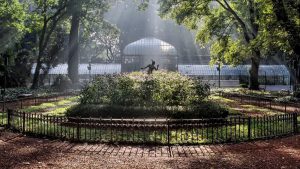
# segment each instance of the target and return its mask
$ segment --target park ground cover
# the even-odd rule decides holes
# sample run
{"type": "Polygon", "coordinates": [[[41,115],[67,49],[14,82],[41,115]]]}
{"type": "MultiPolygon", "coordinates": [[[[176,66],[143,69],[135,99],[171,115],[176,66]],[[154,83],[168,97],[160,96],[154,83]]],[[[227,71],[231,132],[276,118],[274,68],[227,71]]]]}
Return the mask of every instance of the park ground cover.
{"type": "Polygon", "coordinates": [[[220,168],[229,169],[233,168],[237,169],[241,168],[246,169],[250,168],[265,169],[279,168],[286,169],[295,169],[300,167],[300,135],[290,137],[270,140],[236,144],[189,146],[178,146],[166,147],[138,146],[91,144],[77,144],[66,142],[43,140],[20,136],[9,132],[2,132],[0,136],[0,168],[24,169],[41,168],[51,168],[55,169],[62,168],[78,169],[83,168],[120,168],[124,169],[131,168],[151,169],[160,168],[166,169],[181,168],[220,168]]]}
{"type": "MultiPolygon", "coordinates": [[[[229,110],[229,115],[234,116],[234,115],[253,116],[274,115],[281,115],[285,113],[279,111],[267,108],[256,106],[257,105],[244,104],[239,101],[231,99],[226,98],[218,95],[219,94],[213,94],[208,97],[208,100],[212,101],[225,107],[229,110]]],[[[41,113],[45,115],[58,116],[64,116],[69,108],[71,108],[71,107],[79,104],[78,96],[74,96],[76,97],[64,98],[60,98],[62,99],[54,102],[45,103],[35,106],[30,106],[19,110],[24,112],[33,113],[41,113]]]]}
{"type": "Polygon", "coordinates": [[[52,102],[44,103],[34,106],[30,106],[23,109],[20,109],[20,111],[28,113],[39,113],[44,115],[55,116],[64,116],[67,110],[74,105],[78,104],[78,96],[74,96],[74,97],[65,98],[61,98],[60,100],[52,102]]]}

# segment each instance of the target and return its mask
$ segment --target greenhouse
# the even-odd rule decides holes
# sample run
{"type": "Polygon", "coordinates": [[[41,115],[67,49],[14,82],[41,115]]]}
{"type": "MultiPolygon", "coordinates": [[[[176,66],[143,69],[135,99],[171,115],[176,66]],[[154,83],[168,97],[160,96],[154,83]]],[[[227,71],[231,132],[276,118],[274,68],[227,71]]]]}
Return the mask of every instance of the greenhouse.
{"type": "MultiPolygon", "coordinates": [[[[96,76],[107,75],[120,74],[121,72],[121,65],[119,64],[90,64],[92,65],[86,64],[79,64],[79,69],[78,67],[79,73],[79,77],[81,81],[88,80],[96,76]],[[88,68],[90,65],[91,69],[89,70],[88,68]]],[[[57,76],[60,75],[67,75],[68,73],[68,65],[66,64],[60,64],[55,67],[50,69],[46,79],[48,80],[47,83],[51,85],[54,81],[57,76]]],[[[34,74],[36,66],[36,64],[34,64],[31,71],[32,75],[34,74]]],[[[44,73],[41,69],[40,73],[42,74],[44,73]]]]}
{"type": "MultiPolygon", "coordinates": [[[[220,75],[216,65],[184,65],[178,64],[178,71],[183,75],[200,77],[202,80],[208,81],[212,84],[217,84],[220,77],[221,82],[221,86],[226,87],[230,87],[237,86],[240,84],[247,84],[249,79],[249,75],[250,65],[239,65],[235,67],[229,65],[225,65],[221,66],[220,75]]],[[[259,71],[259,78],[260,84],[265,85],[290,85],[290,74],[286,66],[282,65],[261,65],[259,71]]],[[[124,70],[123,66],[127,65],[115,64],[91,64],[91,69],[89,72],[88,68],[89,64],[79,64],[79,74],[81,81],[87,80],[91,77],[104,75],[121,74],[124,70]]],[[[67,75],[68,64],[60,64],[50,70],[48,76],[49,83],[52,83],[57,75],[67,75]]],[[[35,65],[34,65],[31,72],[34,73],[35,69],[35,65]]],[[[136,70],[140,72],[140,69],[136,70]]],[[[43,74],[43,72],[40,73],[43,74]]]]}
{"type": "MultiPolygon", "coordinates": [[[[239,65],[235,67],[228,65],[222,65],[219,72],[217,68],[219,67],[216,65],[211,66],[209,65],[178,65],[178,71],[183,74],[190,76],[198,76],[205,80],[209,80],[213,81],[218,80],[229,81],[237,81],[240,83],[248,83],[249,75],[250,65],[239,65]]],[[[284,65],[260,65],[259,72],[259,78],[260,84],[269,85],[289,85],[290,83],[290,74],[286,66],[284,65]]]]}
{"type": "Polygon", "coordinates": [[[156,62],[160,69],[171,70],[177,70],[177,51],[174,46],[168,43],[158,39],[154,38],[150,37],[152,38],[144,38],[137,41],[129,44],[124,48],[123,55],[122,68],[122,72],[128,72],[137,71],[151,63],[152,60],[156,62]]]}

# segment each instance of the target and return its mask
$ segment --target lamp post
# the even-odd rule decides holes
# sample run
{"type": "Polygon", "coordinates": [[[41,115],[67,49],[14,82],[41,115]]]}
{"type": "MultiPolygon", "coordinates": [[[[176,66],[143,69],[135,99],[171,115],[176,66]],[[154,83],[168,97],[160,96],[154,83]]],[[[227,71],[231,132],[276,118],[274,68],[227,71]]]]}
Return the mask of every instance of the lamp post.
{"type": "Polygon", "coordinates": [[[91,80],[91,71],[92,65],[91,67],[91,62],[90,60],[87,68],[89,71],[89,83],[91,80]]]}
{"type": "Polygon", "coordinates": [[[218,61],[218,65],[217,69],[218,73],[218,87],[221,88],[221,63],[222,62],[218,61]]]}

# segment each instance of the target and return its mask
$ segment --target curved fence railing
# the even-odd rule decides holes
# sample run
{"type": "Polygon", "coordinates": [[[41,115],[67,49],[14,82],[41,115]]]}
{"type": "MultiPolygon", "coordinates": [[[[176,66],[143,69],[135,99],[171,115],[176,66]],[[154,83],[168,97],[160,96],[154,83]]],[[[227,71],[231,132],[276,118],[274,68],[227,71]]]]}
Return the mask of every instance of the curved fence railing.
{"type": "Polygon", "coordinates": [[[292,102],[282,102],[274,101],[274,97],[266,97],[247,95],[237,94],[227,93],[223,93],[223,92],[219,94],[222,96],[231,99],[239,100],[240,103],[245,104],[249,104],[256,105],[258,106],[276,110],[287,113],[298,112],[300,112],[300,103],[292,102]]]}
{"type": "Polygon", "coordinates": [[[275,137],[298,133],[297,113],[283,115],[259,117],[234,117],[223,119],[145,119],[108,119],[55,117],[39,114],[31,114],[9,110],[7,113],[0,114],[0,124],[10,129],[30,135],[53,138],[72,141],[87,142],[93,142],[106,143],[104,142],[143,144],[163,144],[167,145],[182,144],[205,144],[220,143],[237,142],[275,137]]]}
{"type": "Polygon", "coordinates": [[[57,101],[60,97],[69,97],[74,96],[79,92],[61,92],[63,93],[59,93],[42,96],[31,96],[23,98],[14,99],[12,100],[0,101],[0,110],[4,111],[8,109],[21,109],[27,106],[37,105],[42,103],[49,102],[57,101]]]}

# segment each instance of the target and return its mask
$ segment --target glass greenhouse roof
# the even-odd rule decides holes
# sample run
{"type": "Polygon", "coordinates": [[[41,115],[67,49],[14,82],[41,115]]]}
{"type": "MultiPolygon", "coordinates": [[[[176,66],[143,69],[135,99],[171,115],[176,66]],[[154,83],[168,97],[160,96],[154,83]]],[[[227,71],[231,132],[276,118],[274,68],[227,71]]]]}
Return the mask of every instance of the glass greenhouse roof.
{"type": "MultiPolygon", "coordinates": [[[[178,65],[178,71],[182,74],[192,76],[218,76],[217,65],[209,66],[211,65],[178,65]]],[[[283,65],[261,65],[259,69],[259,76],[290,76],[288,69],[283,65]]],[[[95,75],[100,74],[98,75],[111,74],[117,74],[121,73],[121,64],[91,64],[91,74],[95,75]]],[[[239,65],[234,67],[227,65],[223,65],[221,68],[221,76],[237,76],[242,75],[247,76],[249,75],[250,65],[239,65]]],[[[49,73],[50,75],[67,74],[67,70],[68,66],[67,64],[60,64],[50,70],[49,73]]],[[[88,73],[89,75],[88,64],[79,64],[79,74],[83,75],[88,73]]],[[[34,64],[31,73],[33,74],[35,70],[36,64],[34,64]]],[[[43,73],[41,70],[41,74],[43,73]]]]}
{"type": "MultiPolygon", "coordinates": [[[[108,74],[117,74],[121,73],[121,64],[91,64],[91,74],[93,75],[97,75],[97,74],[101,75],[108,74]]],[[[49,73],[50,75],[67,74],[68,72],[68,65],[66,64],[60,64],[50,70],[49,73]]],[[[79,74],[81,75],[85,75],[89,74],[88,65],[90,64],[79,64],[79,74]]],[[[32,69],[31,72],[33,74],[35,70],[36,66],[36,64],[34,64],[32,69]]],[[[43,73],[41,70],[41,74],[43,73]]]]}
{"type": "MultiPolygon", "coordinates": [[[[178,71],[183,74],[188,75],[195,76],[199,75],[206,76],[218,75],[219,73],[217,69],[218,65],[209,66],[211,65],[178,65],[178,71]]],[[[259,69],[259,75],[262,76],[289,76],[289,72],[285,65],[261,65],[259,69]]],[[[221,75],[230,76],[245,75],[245,76],[249,75],[250,65],[239,65],[235,67],[233,67],[229,65],[223,65],[221,68],[221,75]]]]}
{"type": "Polygon", "coordinates": [[[124,55],[132,56],[151,55],[157,55],[162,56],[167,55],[176,56],[177,54],[175,47],[168,43],[158,39],[149,37],[151,38],[145,38],[131,43],[126,46],[123,51],[124,55]]]}

